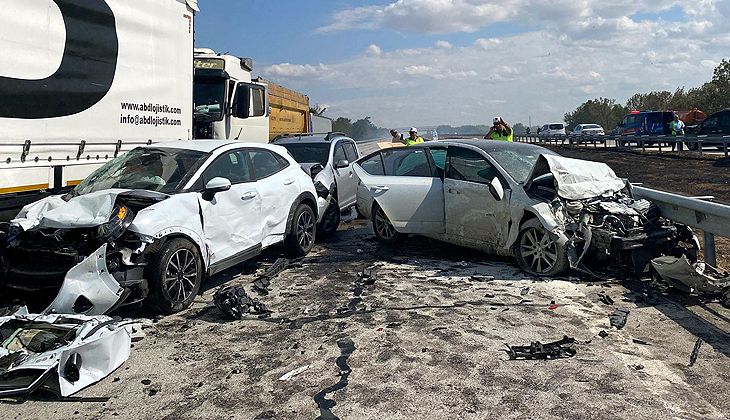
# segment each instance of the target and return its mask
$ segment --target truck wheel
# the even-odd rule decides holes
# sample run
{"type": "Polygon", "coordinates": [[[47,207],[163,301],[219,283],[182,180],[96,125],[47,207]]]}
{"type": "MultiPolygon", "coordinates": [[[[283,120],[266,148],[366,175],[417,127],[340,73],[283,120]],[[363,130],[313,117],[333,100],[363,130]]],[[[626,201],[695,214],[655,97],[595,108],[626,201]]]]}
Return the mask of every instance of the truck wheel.
{"type": "Polygon", "coordinates": [[[179,238],[170,240],[164,244],[148,266],[146,276],[148,280],[150,289],[147,302],[152,308],[162,313],[171,314],[182,311],[190,306],[200,290],[203,276],[203,267],[200,255],[196,247],[189,240],[179,238]]]}
{"type": "Polygon", "coordinates": [[[522,226],[514,247],[514,252],[520,267],[525,271],[531,274],[541,276],[555,276],[560,274],[566,270],[568,266],[568,262],[566,249],[551,238],[547,231],[537,219],[531,219],[522,226]]]}
{"type": "Polygon", "coordinates": [[[373,230],[376,237],[381,243],[392,244],[397,243],[407,236],[396,231],[392,224],[379,205],[375,204],[373,211],[373,230]]]}
{"type": "Polygon", "coordinates": [[[295,209],[291,230],[287,235],[285,239],[285,245],[287,253],[293,257],[299,257],[304,256],[310,252],[314,244],[316,233],[316,222],[313,210],[307,204],[301,204],[295,209]]]}
{"type": "Polygon", "coordinates": [[[324,238],[330,236],[336,232],[340,223],[341,217],[339,206],[339,204],[333,199],[327,208],[324,215],[319,227],[317,231],[320,237],[324,238]]]}

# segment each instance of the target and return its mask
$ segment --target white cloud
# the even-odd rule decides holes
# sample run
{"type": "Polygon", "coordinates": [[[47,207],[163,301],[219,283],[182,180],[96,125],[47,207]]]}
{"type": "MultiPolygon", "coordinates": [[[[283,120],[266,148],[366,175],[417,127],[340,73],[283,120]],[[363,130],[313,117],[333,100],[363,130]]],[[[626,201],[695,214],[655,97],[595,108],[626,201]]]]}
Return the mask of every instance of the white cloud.
{"type": "Polygon", "coordinates": [[[371,56],[380,56],[382,53],[382,49],[378,46],[374,44],[371,44],[366,50],[366,54],[370,55],[371,56]]]}
{"type": "Polygon", "coordinates": [[[387,126],[485,123],[494,115],[501,115],[509,122],[526,122],[530,115],[534,123],[561,120],[564,113],[574,109],[583,101],[601,96],[624,101],[636,92],[698,86],[712,77],[712,70],[720,60],[727,57],[727,46],[730,42],[730,3],[726,0],[705,0],[683,6],[685,20],[679,22],[664,20],[632,20],[633,13],[665,11],[679,3],[674,0],[617,0],[611,3],[594,0],[556,0],[550,3],[533,0],[502,0],[499,11],[492,12],[495,1],[469,0],[400,0],[387,5],[344,10],[335,14],[331,24],[319,32],[333,32],[352,28],[391,29],[401,32],[433,33],[468,32],[498,21],[513,22],[532,27],[529,31],[518,35],[475,38],[471,45],[459,46],[440,40],[425,48],[405,48],[385,51],[375,45],[351,58],[324,64],[280,64],[264,68],[263,75],[330,104],[329,114],[360,118],[369,114],[377,125],[387,126]]]}

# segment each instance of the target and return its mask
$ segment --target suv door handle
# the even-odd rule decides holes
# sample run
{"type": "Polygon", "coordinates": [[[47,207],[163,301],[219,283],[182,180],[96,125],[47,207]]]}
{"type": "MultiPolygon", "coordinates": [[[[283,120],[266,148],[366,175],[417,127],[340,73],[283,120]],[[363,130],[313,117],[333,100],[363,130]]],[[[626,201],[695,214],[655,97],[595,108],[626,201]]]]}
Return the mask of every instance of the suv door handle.
{"type": "Polygon", "coordinates": [[[387,191],[390,189],[386,186],[376,186],[371,188],[371,191],[376,192],[374,193],[387,191]]]}
{"type": "Polygon", "coordinates": [[[248,192],[247,192],[243,195],[241,197],[242,200],[248,200],[256,197],[256,192],[250,191],[248,192]]]}
{"type": "Polygon", "coordinates": [[[293,184],[295,181],[295,179],[291,178],[284,180],[284,185],[288,186],[289,185],[293,184]]]}

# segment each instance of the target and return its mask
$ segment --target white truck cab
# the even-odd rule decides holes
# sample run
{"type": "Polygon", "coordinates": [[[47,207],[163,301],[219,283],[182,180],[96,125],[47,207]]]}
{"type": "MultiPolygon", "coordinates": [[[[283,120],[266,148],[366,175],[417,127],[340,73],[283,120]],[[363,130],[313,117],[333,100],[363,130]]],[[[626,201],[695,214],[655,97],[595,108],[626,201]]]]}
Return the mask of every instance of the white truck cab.
{"type": "Polygon", "coordinates": [[[229,55],[217,54],[212,49],[194,49],[194,139],[227,139],[266,143],[269,141],[269,116],[270,112],[268,88],[266,84],[252,82],[253,61],[249,58],[240,58],[229,55]]]}

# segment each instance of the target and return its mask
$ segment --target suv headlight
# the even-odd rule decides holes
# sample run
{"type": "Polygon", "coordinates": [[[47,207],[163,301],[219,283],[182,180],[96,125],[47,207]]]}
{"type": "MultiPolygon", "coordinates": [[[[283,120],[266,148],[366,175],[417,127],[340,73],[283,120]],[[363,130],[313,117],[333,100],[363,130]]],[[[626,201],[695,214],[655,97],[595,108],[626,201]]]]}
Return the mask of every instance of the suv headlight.
{"type": "Polygon", "coordinates": [[[118,239],[127,229],[131,224],[134,218],[134,215],[131,209],[123,205],[118,205],[115,206],[109,221],[98,227],[98,237],[105,241],[112,241],[118,239]]]}

